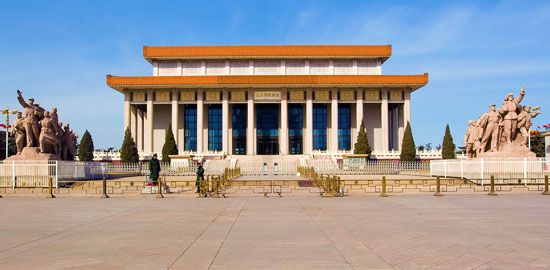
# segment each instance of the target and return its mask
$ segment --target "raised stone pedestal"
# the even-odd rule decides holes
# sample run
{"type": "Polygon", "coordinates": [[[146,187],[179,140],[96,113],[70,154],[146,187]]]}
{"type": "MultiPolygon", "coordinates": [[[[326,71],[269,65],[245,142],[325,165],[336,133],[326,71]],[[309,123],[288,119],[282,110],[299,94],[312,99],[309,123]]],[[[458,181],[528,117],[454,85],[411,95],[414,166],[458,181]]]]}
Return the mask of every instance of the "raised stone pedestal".
{"type": "Polygon", "coordinates": [[[477,156],[481,158],[488,157],[509,157],[507,158],[514,157],[518,157],[535,158],[536,154],[535,153],[530,151],[526,146],[522,146],[519,141],[516,140],[515,142],[509,143],[504,144],[500,150],[495,152],[487,152],[481,153],[477,156]]]}
{"type": "Polygon", "coordinates": [[[60,159],[57,155],[41,153],[39,147],[24,147],[20,155],[13,155],[6,159],[7,161],[11,161],[32,160],[45,160],[43,161],[52,160],[60,160],[60,159]]]}

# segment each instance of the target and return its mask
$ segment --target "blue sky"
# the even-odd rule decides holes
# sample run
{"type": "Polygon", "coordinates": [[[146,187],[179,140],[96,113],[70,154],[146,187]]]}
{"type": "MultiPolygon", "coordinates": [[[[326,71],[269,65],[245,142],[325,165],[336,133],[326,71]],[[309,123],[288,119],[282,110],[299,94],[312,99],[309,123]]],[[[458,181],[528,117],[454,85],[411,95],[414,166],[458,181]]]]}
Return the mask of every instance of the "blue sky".
{"type": "Polygon", "coordinates": [[[15,90],[22,89],[26,97],[33,97],[46,108],[58,106],[61,122],[69,122],[80,135],[86,129],[90,130],[97,148],[120,147],[122,139],[122,95],[105,85],[105,75],[151,75],[153,69],[142,57],[142,45],[295,44],[393,44],[393,55],[383,66],[383,74],[430,74],[429,85],[413,93],[412,110],[413,133],[417,144],[432,143],[436,145],[441,142],[445,125],[449,123],[456,143],[461,145],[467,119],[477,118],[492,103],[500,104],[506,93],[517,92],[523,84],[528,88],[524,104],[541,105],[543,114],[534,121],[535,125],[550,122],[550,1],[413,1],[354,1],[280,1],[269,1],[115,1],[6,1],[1,4],[0,81],[0,107],[19,108],[15,90]]]}

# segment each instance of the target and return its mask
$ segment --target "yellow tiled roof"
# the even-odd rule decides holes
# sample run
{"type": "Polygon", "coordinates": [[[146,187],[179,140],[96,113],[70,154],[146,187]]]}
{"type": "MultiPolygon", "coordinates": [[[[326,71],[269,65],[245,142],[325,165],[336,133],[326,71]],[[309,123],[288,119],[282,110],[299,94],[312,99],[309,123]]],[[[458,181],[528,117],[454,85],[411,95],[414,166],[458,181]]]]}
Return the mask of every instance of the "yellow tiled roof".
{"type": "Polygon", "coordinates": [[[274,58],[300,58],[304,59],[309,58],[359,58],[388,60],[392,53],[392,49],[391,45],[248,45],[244,46],[143,46],[143,55],[147,60],[156,59],[254,59],[261,58],[265,59],[274,58]]]}

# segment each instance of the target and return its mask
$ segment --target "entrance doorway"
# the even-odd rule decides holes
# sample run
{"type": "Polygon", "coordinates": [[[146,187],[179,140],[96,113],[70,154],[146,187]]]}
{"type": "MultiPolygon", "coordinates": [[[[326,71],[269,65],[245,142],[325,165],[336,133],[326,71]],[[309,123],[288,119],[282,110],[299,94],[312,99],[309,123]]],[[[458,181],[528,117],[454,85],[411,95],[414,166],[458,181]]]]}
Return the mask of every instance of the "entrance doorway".
{"type": "Polygon", "coordinates": [[[275,155],[279,154],[279,142],[278,138],[279,134],[278,130],[279,126],[279,104],[257,104],[256,113],[257,141],[257,155],[275,155]]]}

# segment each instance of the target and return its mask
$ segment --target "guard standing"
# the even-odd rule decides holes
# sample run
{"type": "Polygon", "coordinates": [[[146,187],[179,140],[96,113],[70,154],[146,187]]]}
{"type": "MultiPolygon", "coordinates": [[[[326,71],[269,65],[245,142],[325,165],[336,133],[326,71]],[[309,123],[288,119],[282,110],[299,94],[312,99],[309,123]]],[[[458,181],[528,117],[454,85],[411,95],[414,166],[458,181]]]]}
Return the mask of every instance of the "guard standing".
{"type": "Polygon", "coordinates": [[[203,169],[202,164],[199,163],[196,174],[197,175],[196,179],[196,183],[197,193],[200,193],[200,187],[201,181],[205,180],[204,179],[204,167],[203,169]]]}
{"type": "Polygon", "coordinates": [[[153,184],[153,186],[157,186],[158,185],[158,181],[161,169],[160,163],[158,159],[157,158],[157,154],[154,154],[149,162],[149,171],[150,169],[149,179],[152,180],[153,184]]]}

